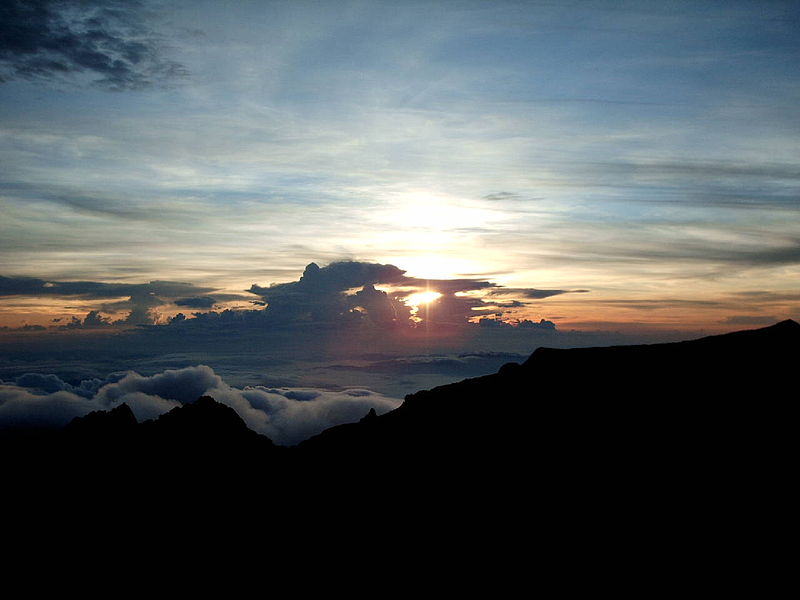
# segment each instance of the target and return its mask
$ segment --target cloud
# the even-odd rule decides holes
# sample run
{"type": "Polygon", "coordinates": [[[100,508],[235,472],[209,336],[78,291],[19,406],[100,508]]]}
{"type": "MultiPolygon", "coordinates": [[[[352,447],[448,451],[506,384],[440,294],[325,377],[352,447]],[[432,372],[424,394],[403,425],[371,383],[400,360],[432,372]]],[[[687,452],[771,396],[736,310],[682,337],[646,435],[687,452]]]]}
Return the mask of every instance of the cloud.
{"type": "Polygon", "coordinates": [[[792,302],[800,300],[800,293],[794,292],[777,292],[761,290],[750,290],[746,291],[734,292],[732,295],[739,301],[745,301],[754,300],[766,302],[781,302],[785,301],[792,302]]]}
{"type": "Polygon", "coordinates": [[[505,302],[493,302],[491,305],[500,308],[518,308],[523,307],[528,305],[528,303],[515,300],[505,302]]]}
{"type": "Polygon", "coordinates": [[[156,308],[174,301],[176,305],[200,309],[213,307],[216,299],[205,295],[213,289],[181,282],[153,280],[148,283],[109,283],[90,281],[50,281],[38,278],[26,277],[8,277],[0,276],[0,296],[56,297],[77,298],[87,300],[109,300],[127,296],[127,299],[103,304],[100,310],[89,311],[83,320],[76,317],[60,328],[69,329],[106,327],[112,325],[151,325],[157,322],[156,308]],[[100,312],[114,314],[121,312],[129,313],[124,319],[113,320],[101,316],[100,312]]]}
{"type": "Polygon", "coordinates": [[[96,85],[109,90],[131,90],[140,89],[186,76],[186,70],[182,65],[163,56],[163,40],[149,27],[147,14],[142,3],[134,0],[99,0],[78,3],[55,0],[7,0],[0,9],[0,82],[15,78],[42,80],[62,80],[78,74],[89,74],[96,85]]]}
{"type": "Polygon", "coordinates": [[[273,285],[265,288],[254,284],[250,287],[251,292],[263,296],[267,299],[278,297],[282,294],[303,294],[310,293],[314,294],[325,291],[330,292],[339,292],[369,284],[390,283],[403,284],[413,279],[406,276],[404,271],[393,265],[352,261],[338,261],[321,268],[315,263],[308,264],[299,280],[295,282],[273,285]]]}
{"type": "Polygon", "coordinates": [[[18,327],[12,327],[4,326],[0,327],[0,331],[12,331],[16,332],[19,331],[23,332],[28,331],[43,331],[47,329],[47,328],[41,325],[30,324],[26,324],[18,327]]]}
{"type": "Polygon", "coordinates": [[[192,402],[205,393],[209,389],[222,385],[222,379],[208,366],[201,365],[177,370],[168,370],[152,376],[143,376],[135,372],[131,372],[117,382],[105,386],[99,390],[96,398],[110,406],[116,404],[129,393],[138,392],[177,402],[180,404],[192,402]]]}
{"type": "Polygon", "coordinates": [[[536,322],[528,320],[523,320],[518,323],[517,326],[523,328],[537,329],[549,331],[554,331],[556,327],[555,323],[551,321],[543,319],[540,319],[540,321],[536,322]]]}
{"type": "Polygon", "coordinates": [[[513,323],[504,321],[499,318],[487,318],[479,319],[478,324],[481,328],[498,329],[510,329],[515,327],[524,330],[535,330],[551,332],[556,331],[556,325],[553,321],[541,319],[538,322],[525,319],[513,323]]]}
{"type": "Polygon", "coordinates": [[[88,313],[82,321],[77,317],[73,316],[71,321],[59,327],[65,329],[93,329],[112,326],[110,319],[101,316],[98,311],[94,310],[88,313]]]}
{"type": "Polygon", "coordinates": [[[252,284],[250,292],[261,296],[267,304],[267,314],[269,318],[284,322],[340,322],[344,317],[357,318],[365,314],[376,323],[383,325],[402,324],[408,317],[402,304],[374,288],[374,284],[403,284],[411,280],[404,271],[393,265],[350,261],[338,261],[321,268],[315,263],[309,263],[298,281],[264,287],[252,284]],[[348,297],[344,292],[360,287],[361,291],[348,297]],[[355,312],[355,307],[361,307],[363,311],[355,312]]]}
{"type": "Polygon", "coordinates": [[[473,291],[497,287],[493,282],[476,279],[424,279],[407,276],[404,271],[393,265],[352,261],[339,261],[320,268],[316,263],[309,263],[299,281],[265,287],[253,284],[249,291],[262,297],[267,305],[266,312],[269,318],[287,321],[323,322],[349,324],[365,321],[380,327],[412,327],[410,307],[403,300],[415,292],[428,290],[440,292],[442,296],[427,306],[425,313],[417,316],[430,324],[466,324],[469,318],[481,314],[473,310],[484,305],[481,299],[456,296],[459,292],[473,291]],[[374,287],[379,284],[395,287],[399,290],[389,294],[374,287]],[[348,293],[359,287],[363,289],[354,293],[348,293]]]}
{"type": "Polygon", "coordinates": [[[348,298],[350,307],[359,310],[365,310],[368,318],[374,325],[385,327],[400,324],[407,324],[411,315],[410,309],[407,305],[385,292],[378,290],[371,284],[367,284],[359,291],[348,298]]]}
{"type": "Polygon", "coordinates": [[[162,398],[162,397],[138,391],[130,391],[113,403],[112,408],[120,405],[123,403],[127,404],[131,409],[139,422],[157,418],[161,415],[181,405],[181,404],[173,400],[162,398]]]}
{"type": "Polygon", "coordinates": [[[109,312],[117,312],[121,310],[129,311],[126,318],[115,322],[115,324],[122,325],[153,325],[157,320],[157,315],[155,309],[159,306],[164,305],[166,301],[156,296],[154,292],[141,289],[134,292],[128,300],[120,302],[104,305],[103,310],[109,312]]]}
{"type": "Polygon", "coordinates": [[[17,378],[15,382],[0,383],[0,427],[23,426],[63,426],[74,418],[96,410],[109,410],[124,403],[129,405],[139,421],[153,419],[173,408],[192,402],[202,395],[208,395],[233,408],[250,428],[283,445],[295,444],[332,426],[359,420],[372,408],[381,414],[398,407],[402,401],[361,387],[334,391],[312,388],[275,388],[260,386],[238,388],[229,385],[208,366],[198,365],[179,369],[169,369],[148,377],[132,371],[121,375],[115,374],[105,381],[94,379],[83,381],[77,386],[70,385],[53,374],[27,373],[17,378]]]}
{"type": "Polygon", "coordinates": [[[485,200],[493,202],[512,202],[535,201],[540,200],[543,198],[527,195],[523,195],[511,192],[503,191],[499,192],[487,194],[482,197],[485,200]]]}
{"type": "Polygon", "coordinates": [[[167,297],[176,297],[202,294],[212,291],[212,288],[199,287],[189,283],[171,281],[155,280],[148,283],[108,283],[92,281],[66,281],[48,280],[31,277],[10,277],[0,276],[0,296],[20,295],[38,297],[52,296],[71,297],[78,297],[88,299],[107,299],[140,294],[149,294],[167,297]]]}
{"type": "Polygon", "coordinates": [[[446,295],[455,293],[482,290],[489,288],[496,288],[497,284],[485,280],[465,278],[467,279],[425,279],[427,280],[418,279],[410,280],[410,284],[416,285],[421,291],[429,289],[434,290],[446,295]]]}
{"type": "Polygon", "coordinates": [[[529,299],[542,299],[554,296],[571,293],[586,293],[590,291],[584,289],[572,290],[546,290],[531,288],[502,288],[488,292],[489,296],[510,296],[523,297],[529,299]]]}
{"type": "Polygon", "coordinates": [[[17,378],[13,384],[7,383],[0,384],[0,427],[27,426],[61,427],[75,418],[96,410],[109,410],[125,402],[129,405],[139,421],[154,418],[179,405],[178,401],[169,397],[171,379],[168,374],[150,378],[142,378],[135,373],[113,374],[104,380],[94,378],[82,381],[77,385],[71,385],[53,374],[26,373],[17,378]],[[140,378],[146,382],[138,386],[131,381],[140,378]]]}
{"type": "Polygon", "coordinates": [[[505,191],[501,192],[491,193],[483,196],[484,199],[492,201],[502,201],[519,200],[520,196],[516,193],[506,192],[505,191]]]}
{"type": "MultiPolygon", "coordinates": [[[[10,172],[0,183],[0,192],[15,203],[35,210],[47,210],[55,207],[95,223],[100,219],[109,223],[141,223],[144,227],[173,226],[179,224],[184,228],[206,222],[213,212],[213,208],[198,201],[197,192],[192,190],[172,191],[167,196],[149,186],[140,186],[133,190],[129,187],[119,188],[108,183],[98,189],[86,187],[86,179],[78,176],[78,183],[71,179],[64,181],[57,177],[50,180],[23,181],[14,179],[10,172]]],[[[117,154],[116,143],[103,140],[98,136],[80,138],[80,134],[62,131],[39,133],[15,128],[6,134],[5,141],[27,153],[37,154],[42,161],[58,160],[58,156],[81,154],[81,163],[90,162],[97,169],[97,163],[117,154]],[[87,153],[97,159],[90,161],[87,153]],[[88,146],[80,150],[81,142],[88,146]]],[[[124,162],[138,161],[142,159],[129,156],[115,159],[124,162]]],[[[133,141],[120,141],[130,152],[133,141]]],[[[111,174],[109,178],[118,178],[119,174],[111,174]]],[[[74,164],[73,169],[80,169],[80,164],[74,164]]]]}
{"type": "Polygon", "coordinates": [[[730,316],[720,322],[724,324],[750,326],[771,325],[781,320],[779,318],[772,316],[746,315],[737,315],[733,316],[730,316]]]}
{"type": "Polygon", "coordinates": [[[334,365],[327,368],[336,370],[386,374],[396,377],[407,377],[411,375],[430,374],[437,374],[463,378],[484,375],[495,372],[504,364],[508,362],[520,362],[527,358],[529,354],[523,354],[504,352],[473,352],[469,353],[425,355],[412,355],[400,357],[395,357],[372,361],[365,364],[351,365],[344,364],[334,365]]]}
{"type": "Polygon", "coordinates": [[[193,308],[212,308],[216,301],[214,298],[207,296],[196,296],[198,297],[180,298],[175,300],[174,303],[178,306],[193,308]]]}
{"type": "Polygon", "coordinates": [[[700,160],[692,162],[640,160],[636,161],[602,162],[584,165],[585,175],[596,181],[598,176],[610,184],[622,187],[650,187],[658,183],[663,193],[642,195],[643,201],[688,204],[703,206],[766,210],[791,208],[796,206],[796,198],[800,181],[800,165],[789,163],[742,162],[734,160],[700,160]]]}
{"type": "Polygon", "coordinates": [[[25,373],[15,379],[15,384],[20,387],[29,388],[43,392],[50,393],[58,391],[67,391],[86,398],[91,398],[97,390],[103,381],[96,379],[82,381],[80,385],[74,386],[62,380],[61,378],[54,374],[25,373]]]}
{"type": "Polygon", "coordinates": [[[98,408],[96,404],[91,400],[67,391],[58,391],[43,395],[35,394],[24,388],[11,385],[0,385],[0,427],[24,426],[41,427],[57,427],[65,425],[75,417],[82,416],[98,408]]]}
{"type": "MultiPolygon", "coordinates": [[[[191,94],[162,106],[95,106],[97,118],[75,119],[75,106],[22,96],[8,106],[7,128],[32,135],[57,133],[65,156],[51,158],[48,141],[39,152],[8,141],[4,172],[35,182],[64,180],[76,183],[72,208],[92,212],[71,215],[82,230],[76,235],[47,235],[39,217],[8,224],[4,244],[23,244],[9,252],[8,263],[22,264],[29,257],[53,263],[62,256],[79,256],[84,266],[105,255],[106,269],[125,266],[106,252],[109,235],[121,256],[139,244],[126,260],[141,269],[169,269],[164,248],[199,265],[202,256],[220,272],[263,255],[262,240],[269,239],[270,260],[295,260],[298,241],[321,257],[369,250],[391,262],[403,252],[443,251],[493,263],[499,271],[526,270],[530,264],[558,274],[553,287],[573,285],[555,262],[620,262],[595,271],[624,282],[633,270],[647,272],[647,289],[657,289],[665,267],[676,273],[670,255],[646,257],[637,250],[667,222],[657,245],[680,247],[682,222],[671,231],[670,215],[690,221],[695,215],[647,202],[713,199],[742,192],[741,183],[769,189],[749,205],[796,206],[796,175],[792,175],[796,110],[782,117],[770,108],[774,103],[792,105],[793,77],[776,76],[794,62],[764,58],[788,56],[795,39],[787,23],[756,17],[752,35],[735,35],[718,24],[732,18],[691,20],[679,13],[641,23],[647,32],[616,38],[587,32],[584,21],[618,19],[596,8],[574,29],[575,10],[555,10],[537,29],[560,28],[561,41],[552,45],[548,35],[515,35],[540,19],[536,9],[438,12],[445,19],[420,21],[408,6],[398,9],[405,17],[375,20],[373,11],[349,11],[346,22],[326,19],[335,15],[275,11],[274,3],[225,3],[225,18],[219,19],[208,3],[197,3],[193,22],[209,21],[212,35],[185,47],[203,73],[191,94]],[[496,225],[475,219],[498,237],[460,233],[446,246],[418,246],[418,226],[391,222],[381,205],[395,190],[453,188],[454,197],[475,198],[495,194],[544,195],[537,214],[523,217],[515,209],[496,225]],[[203,219],[141,244],[141,229],[132,227],[125,209],[139,204],[101,198],[116,187],[154,194],[167,205],[178,194],[202,211],[201,195],[213,196],[226,213],[212,223],[203,219]],[[96,218],[104,209],[115,211],[126,227],[100,228],[96,218]],[[637,102],[599,112],[589,101],[637,102]],[[86,182],[98,182],[97,199],[79,194],[86,182]],[[343,49],[356,50],[346,68],[335,68],[343,49]],[[210,232],[215,242],[193,252],[190,248],[210,232]],[[84,138],[100,138],[95,154],[88,153],[84,138]],[[399,32],[413,21],[415,44],[399,32]],[[281,198],[301,199],[286,210],[276,207],[281,198]],[[681,35],[657,35],[664,25],[671,34],[683,27],[691,43],[681,35]],[[236,194],[252,195],[253,201],[231,205],[236,194]],[[254,235],[242,236],[241,220],[250,221],[254,235]],[[761,173],[741,167],[767,162],[761,173]],[[592,89],[592,98],[565,92],[592,89]],[[564,47],[582,60],[564,60],[564,47]],[[529,86],[544,81],[553,89],[535,89],[529,86]],[[629,165],[608,166],[609,156],[629,165]],[[739,113],[744,102],[760,107],[739,113]],[[575,228],[574,239],[558,228],[575,228]],[[555,99],[552,107],[542,105],[542,98],[555,99]],[[574,182],[586,190],[565,189],[574,182]]],[[[713,236],[690,250],[704,281],[712,281],[704,267],[713,236]]],[[[728,213],[711,215],[709,233],[724,232],[732,223],[728,213]]],[[[55,11],[56,3],[32,1],[27,4],[55,11]]],[[[494,202],[491,210],[500,216],[503,202],[494,202]]],[[[140,210],[159,220],[163,211],[140,210]]],[[[189,14],[182,2],[174,18],[189,14]]],[[[20,10],[22,4],[11,1],[2,4],[20,10]]],[[[630,20],[623,30],[637,31],[630,20]]],[[[720,248],[735,246],[722,238],[720,248]]],[[[184,210],[186,220],[198,213],[184,210]]]]}
{"type": "Polygon", "coordinates": [[[470,318],[487,314],[493,314],[497,312],[497,308],[492,305],[487,305],[482,299],[466,296],[457,296],[453,294],[446,294],[422,306],[417,312],[417,316],[422,319],[423,324],[451,326],[459,326],[468,323],[470,318]]]}
{"type": "Polygon", "coordinates": [[[261,298],[216,293],[214,289],[181,282],[156,280],[145,283],[109,283],[93,281],[61,281],[30,277],[0,277],[0,297],[22,296],[75,298],[90,301],[107,301],[87,312],[84,318],[73,316],[70,321],[53,327],[61,329],[95,329],[109,327],[147,326],[160,324],[209,330],[220,327],[259,328],[281,328],[304,326],[343,328],[368,328],[381,330],[414,328],[420,323],[450,327],[465,325],[478,316],[492,314],[507,314],[526,305],[515,297],[544,298],[554,295],[581,291],[504,288],[493,282],[481,278],[425,279],[408,276],[405,271],[393,265],[354,261],[336,261],[323,267],[311,262],[297,281],[263,286],[252,284],[248,292],[261,298]],[[221,300],[249,301],[264,308],[209,311],[221,300]],[[441,296],[414,311],[412,295],[424,291],[437,291],[441,296]],[[170,305],[195,310],[190,319],[184,314],[170,318],[159,313],[159,307],[170,305]],[[377,285],[387,286],[388,290],[377,289],[377,285]],[[497,302],[496,297],[506,297],[504,301],[497,302]]]}
{"type": "Polygon", "coordinates": [[[362,389],[357,389],[355,395],[348,390],[336,391],[302,389],[296,390],[269,388],[261,386],[247,387],[241,390],[225,386],[208,393],[217,400],[234,408],[251,428],[265,435],[280,445],[293,445],[334,425],[357,421],[373,408],[380,415],[399,406],[400,400],[362,389]]]}
{"type": "MultiPolygon", "coordinates": [[[[493,282],[477,278],[441,279],[425,279],[408,276],[405,271],[393,265],[355,261],[336,261],[322,267],[313,262],[307,265],[301,277],[296,281],[265,286],[252,284],[248,291],[262,300],[252,302],[265,308],[196,312],[191,319],[182,314],[170,319],[169,326],[210,331],[222,327],[284,330],[297,327],[335,330],[376,329],[384,331],[413,329],[422,325],[451,328],[468,325],[475,317],[492,314],[501,316],[513,309],[524,307],[525,303],[510,297],[506,303],[485,296],[521,296],[527,298],[543,298],[563,293],[582,292],[587,290],[544,290],[504,288],[493,282]],[[441,296],[419,307],[413,307],[411,295],[424,291],[437,291],[441,296]],[[390,291],[378,290],[377,285],[386,286],[390,291]]],[[[192,308],[210,308],[215,298],[205,295],[174,299],[175,304],[192,308]]],[[[117,303],[111,307],[118,309],[129,304],[117,303]]]]}

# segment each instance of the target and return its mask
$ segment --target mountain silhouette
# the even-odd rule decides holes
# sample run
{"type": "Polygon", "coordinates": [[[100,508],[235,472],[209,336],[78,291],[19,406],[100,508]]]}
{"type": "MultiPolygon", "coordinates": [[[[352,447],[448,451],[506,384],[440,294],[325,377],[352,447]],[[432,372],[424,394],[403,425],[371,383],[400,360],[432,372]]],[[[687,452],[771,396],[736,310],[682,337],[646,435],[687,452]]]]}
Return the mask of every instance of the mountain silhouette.
{"type": "Polygon", "coordinates": [[[280,450],[272,441],[250,429],[233,409],[206,395],[195,401],[173,409],[154,420],[138,423],[131,409],[124,403],[109,411],[96,411],[74,419],[62,429],[53,431],[36,431],[28,435],[18,435],[6,441],[17,457],[10,470],[24,481],[27,488],[36,490],[40,485],[69,488],[78,496],[97,494],[99,489],[132,494],[156,490],[166,493],[211,493],[220,486],[240,486],[245,490],[255,471],[280,450]]]}
{"type": "MultiPolygon", "coordinates": [[[[68,515],[83,514],[101,498],[123,498],[152,519],[163,510],[186,506],[202,511],[204,522],[227,532],[242,509],[283,516],[282,525],[270,524],[270,534],[304,524],[307,529],[330,527],[326,514],[358,532],[373,531],[374,524],[366,515],[382,510],[392,515],[381,519],[381,531],[398,536],[432,534],[450,539],[481,538],[487,546],[505,545],[508,534],[548,547],[546,562],[576,553],[575,542],[600,563],[619,552],[638,569],[648,569],[647,555],[636,555],[637,546],[664,557],[677,553],[701,562],[703,547],[716,549],[709,561],[733,560],[744,544],[764,544],[766,532],[782,527],[792,507],[797,350],[800,345],[800,324],[788,320],[773,326],[677,343],[578,349],[538,348],[523,364],[507,363],[496,373],[410,394],[399,408],[379,416],[372,410],[358,422],[333,427],[293,447],[281,447],[249,429],[232,409],[207,396],[140,424],[126,405],[77,419],[61,430],[3,437],[5,494],[23,502],[70,504],[68,515]],[[685,540],[699,538],[707,546],[688,547],[685,540]]],[[[196,531],[196,519],[184,524],[196,531]]]]}
{"type": "Polygon", "coordinates": [[[95,439],[119,440],[120,436],[128,439],[135,430],[138,423],[134,413],[127,404],[123,403],[119,406],[108,411],[94,411],[82,417],[74,419],[64,427],[64,434],[70,441],[77,443],[84,440],[95,439]]]}
{"type": "Polygon", "coordinates": [[[590,447],[602,453],[623,440],[654,449],[658,436],[683,436],[683,443],[710,443],[729,433],[719,427],[722,422],[770,420],[794,395],[793,373],[800,339],[800,324],[787,320],[770,327],[675,343],[574,349],[539,348],[523,364],[507,363],[495,374],[466,380],[409,395],[400,407],[381,416],[369,415],[359,423],[336,426],[298,445],[301,452],[327,457],[363,452],[367,456],[386,453],[405,460],[416,454],[459,448],[459,452],[491,453],[523,449],[530,444],[550,440],[564,452],[590,447]]]}
{"type": "Polygon", "coordinates": [[[731,437],[736,426],[766,424],[792,398],[800,325],[791,319],[769,327],[674,343],[569,349],[538,348],[523,364],[507,363],[496,373],[410,394],[399,408],[379,416],[372,410],[359,422],[333,427],[291,448],[282,448],[248,428],[234,410],[206,396],[139,425],[127,405],[77,418],[62,430],[27,436],[6,436],[4,444],[30,445],[24,454],[32,460],[47,454],[64,462],[100,443],[105,457],[143,462],[160,456],[159,469],[168,456],[191,456],[194,462],[203,461],[257,464],[261,461],[298,461],[306,469],[337,462],[341,472],[352,462],[357,473],[360,468],[379,469],[389,465],[418,473],[434,470],[433,463],[454,472],[487,461],[513,465],[518,455],[548,440],[546,453],[560,452],[560,460],[591,447],[594,457],[620,449],[634,442],[639,450],[623,460],[635,460],[644,447],[656,452],[659,444],[671,447],[672,457],[731,437]]]}

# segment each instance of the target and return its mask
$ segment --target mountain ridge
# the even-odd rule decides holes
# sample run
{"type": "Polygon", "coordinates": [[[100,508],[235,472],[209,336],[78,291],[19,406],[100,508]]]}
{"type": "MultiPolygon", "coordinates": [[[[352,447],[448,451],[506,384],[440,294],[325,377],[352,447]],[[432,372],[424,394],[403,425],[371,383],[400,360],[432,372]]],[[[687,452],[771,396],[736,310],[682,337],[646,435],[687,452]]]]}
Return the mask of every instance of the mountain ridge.
{"type": "Polygon", "coordinates": [[[87,486],[102,472],[105,481],[124,486],[132,472],[140,486],[149,482],[174,489],[191,481],[219,479],[261,494],[265,483],[253,474],[269,470],[276,486],[344,479],[357,486],[368,472],[372,481],[428,485],[444,475],[454,486],[466,485],[476,473],[491,482],[509,481],[529,467],[533,455],[538,469],[554,477],[567,464],[585,474],[604,461],[615,466],[607,474],[618,476],[649,461],[664,462],[665,447],[670,449],[672,462],[694,472],[693,456],[706,455],[715,444],[727,444],[731,453],[745,452],[735,434],[747,425],[751,430],[747,447],[752,451],[755,438],[768,449],[777,443],[764,433],[786,425],[773,420],[783,413],[791,368],[797,357],[800,324],[789,319],[769,327],[665,344],[567,349],[538,348],[522,363],[507,363],[498,372],[409,394],[398,408],[378,416],[373,410],[358,422],[332,427],[292,447],[283,447],[247,428],[240,416],[208,395],[139,425],[127,405],[77,418],[59,432],[5,443],[9,452],[21,457],[11,469],[23,476],[32,470],[42,477],[80,476],[87,486]]]}
{"type": "Polygon", "coordinates": [[[410,394],[398,409],[379,415],[370,411],[359,422],[333,427],[293,447],[282,447],[247,428],[233,410],[206,396],[148,422],[135,425],[127,407],[77,420],[59,432],[1,441],[4,461],[2,499],[7,515],[5,531],[28,543],[52,539],[95,540],[99,548],[131,549],[130,541],[184,546],[189,555],[199,547],[216,556],[222,552],[237,560],[257,540],[304,562],[309,554],[347,556],[353,546],[382,559],[389,555],[406,569],[419,562],[423,573],[446,560],[486,574],[494,591],[497,577],[530,585],[530,577],[573,587],[623,586],[636,591],[693,585],[699,575],[715,589],[725,580],[741,589],[762,590],[776,565],[789,565],[783,542],[795,510],[795,366],[800,329],[795,322],[752,334],[636,348],[537,350],[523,364],[507,363],[496,373],[410,394]]]}

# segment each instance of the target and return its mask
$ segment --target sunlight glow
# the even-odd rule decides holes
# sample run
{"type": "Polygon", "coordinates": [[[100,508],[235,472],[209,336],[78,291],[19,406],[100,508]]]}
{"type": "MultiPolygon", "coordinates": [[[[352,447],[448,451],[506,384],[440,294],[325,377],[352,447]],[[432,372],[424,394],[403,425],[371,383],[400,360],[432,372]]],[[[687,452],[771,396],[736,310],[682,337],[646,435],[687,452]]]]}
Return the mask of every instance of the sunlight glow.
{"type": "Polygon", "coordinates": [[[483,227],[507,216],[462,198],[425,190],[409,190],[393,199],[383,214],[394,226],[404,230],[415,229],[427,230],[435,232],[449,232],[466,228],[483,227]]]}
{"type": "Polygon", "coordinates": [[[414,307],[418,307],[421,305],[428,304],[436,300],[442,296],[441,293],[433,291],[425,291],[412,294],[406,297],[405,300],[406,304],[414,307]]]}
{"type": "Polygon", "coordinates": [[[427,289],[426,291],[413,293],[404,298],[405,303],[411,307],[410,314],[410,319],[416,323],[420,323],[422,320],[419,314],[421,308],[425,307],[426,315],[428,311],[428,306],[434,302],[439,298],[443,296],[441,293],[427,289]]]}
{"type": "MultiPolygon", "coordinates": [[[[469,257],[462,256],[453,256],[443,250],[442,253],[427,251],[421,251],[417,254],[397,254],[380,256],[381,261],[401,266],[408,276],[423,279],[451,279],[455,277],[468,277],[486,270],[488,266],[480,259],[475,260],[469,257]]],[[[458,251],[467,252],[464,248],[458,247],[458,251]]]]}

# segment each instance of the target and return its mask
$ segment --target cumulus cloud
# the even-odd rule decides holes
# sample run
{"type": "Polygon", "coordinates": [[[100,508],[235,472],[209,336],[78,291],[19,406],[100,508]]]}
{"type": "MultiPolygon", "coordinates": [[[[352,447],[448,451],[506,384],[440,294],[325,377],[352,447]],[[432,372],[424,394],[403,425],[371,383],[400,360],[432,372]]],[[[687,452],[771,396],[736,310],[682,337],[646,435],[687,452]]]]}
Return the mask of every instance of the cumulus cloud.
{"type": "Polygon", "coordinates": [[[365,310],[367,315],[371,322],[379,326],[389,326],[397,324],[407,324],[411,315],[411,309],[396,297],[391,296],[385,292],[377,289],[371,284],[367,284],[359,291],[348,298],[350,307],[359,310],[365,310]]]}
{"type": "Polygon", "coordinates": [[[219,293],[210,288],[182,282],[156,280],[145,283],[110,283],[91,281],[62,281],[28,277],[0,277],[0,297],[19,296],[50,298],[66,298],[102,302],[101,306],[58,326],[62,329],[94,329],[112,326],[147,326],[161,323],[183,328],[189,327],[210,330],[220,327],[261,328],[281,328],[305,325],[345,328],[410,329],[420,324],[447,327],[462,326],[483,315],[507,316],[526,304],[523,300],[544,298],[587,290],[544,290],[502,287],[493,282],[480,278],[424,279],[409,276],[395,265],[354,261],[337,261],[323,267],[311,262],[297,281],[262,286],[253,283],[248,292],[261,298],[219,293]],[[212,311],[216,303],[229,300],[246,300],[260,308],[212,311]],[[428,302],[413,314],[413,294],[434,290],[440,297],[428,302]],[[166,306],[190,309],[192,318],[185,314],[169,319],[159,309],[166,306]]]}
{"type": "Polygon", "coordinates": [[[139,421],[153,419],[174,408],[194,401],[202,395],[208,395],[234,409],[250,428],[268,437],[279,445],[293,445],[335,425],[357,421],[373,408],[379,415],[399,406],[402,401],[362,388],[335,391],[311,388],[277,388],[261,386],[238,388],[229,385],[208,366],[197,366],[168,370],[147,377],[133,371],[114,375],[106,380],[92,379],[73,387],[55,375],[28,373],[17,378],[15,382],[0,383],[0,427],[21,426],[63,426],[73,419],[95,410],[110,410],[124,403],[130,407],[139,421]]]}
{"type": "Polygon", "coordinates": [[[345,314],[353,315],[353,302],[349,301],[344,292],[356,288],[361,288],[364,308],[368,305],[373,309],[365,311],[384,322],[392,311],[390,298],[380,296],[374,288],[374,284],[402,284],[409,280],[404,271],[393,265],[352,261],[339,261],[321,268],[315,263],[310,263],[298,281],[264,287],[253,284],[249,291],[262,297],[266,303],[269,316],[282,321],[299,321],[334,322],[340,320],[345,314]]]}
{"type": "Polygon", "coordinates": [[[458,296],[454,294],[446,294],[428,303],[418,312],[418,316],[426,323],[436,325],[457,326],[467,323],[470,318],[483,315],[496,313],[496,308],[485,303],[482,299],[468,296],[458,296]]]}
{"type": "Polygon", "coordinates": [[[186,76],[186,70],[181,64],[165,57],[163,53],[163,41],[148,24],[148,14],[143,3],[133,0],[96,0],[85,2],[70,2],[62,0],[6,0],[0,6],[0,82],[15,78],[43,80],[63,79],[78,74],[89,74],[95,84],[110,90],[140,89],[186,76]]]}
{"type": "Polygon", "coordinates": [[[438,298],[426,304],[425,312],[417,312],[416,319],[430,325],[463,325],[473,317],[492,312],[490,305],[477,296],[465,296],[463,293],[497,289],[497,284],[486,280],[469,278],[451,279],[424,279],[407,276],[405,271],[393,265],[341,260],[320,268],[316,263],[309,263],[299,281],[263,287],[253,283],[249,291],[262,297],[267,306],[266,311],[269,317],[286,322],[360,322],[365,316],[367,322],[383,327],[391,326],[412,327],[411,308],[406,301],[412,294],[423,291],[435,291],[442,295],[438,298]],[[391,294],[375,288],[376,284],[397,288],[391,294]]]}
{"type": "Polygon", "coordinates": [[[518,323],[518,327],[543,330],[550,331],[554,331],[556,327],[555,323],[551,321],[543,319],[537,322],[528,320],[523,320],[518,323]]]}
{"type": "Polygon", "coordinates": [[[495,329],[502,328],[509,328],[516,327],[522,329],[526,329],[544,331],[556,331],[556,324],[552,321],[541,319],[538,322],[525,319],[512,323],[504,321],[498,318],[483,318],[478,321],[478,325],[483,328],[495,329]]]}
{"type": "Polygon", "coordinates": [[[100,316],[99,311],[93,310],[88,313],[83,320],[77,317],[73,316],[71,321],[60,327],[66,329],[73,329],[84,328],[93,329],[111,326],[111,321],[109,318],[100,316]]]}

